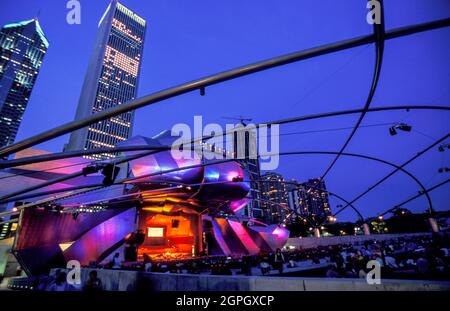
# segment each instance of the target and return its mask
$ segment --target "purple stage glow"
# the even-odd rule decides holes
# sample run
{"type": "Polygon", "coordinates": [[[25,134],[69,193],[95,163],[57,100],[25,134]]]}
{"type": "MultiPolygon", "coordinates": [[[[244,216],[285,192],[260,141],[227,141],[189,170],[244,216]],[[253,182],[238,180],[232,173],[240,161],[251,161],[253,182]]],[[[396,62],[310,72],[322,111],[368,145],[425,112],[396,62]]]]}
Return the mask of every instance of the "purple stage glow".
{"type": "Polygon", "coordinates": [[[91,229],[80,237],[69,247],[62,253],[67,261],[74,259],[78,260],[83,265],[87,265],[92,261],[96,261],[110,246],[114,245],[124,239],[125,236],[134,231],[135,208],[131,208],[99,224],[91,229]]]}
{"type": "MultiPolygon", "coordinates": [[[[31,245],[23,244],[19,250],[21,263],[27,270],[39,272],[51,266],[55,256],[59,257],[58,262],[76,259],[83,265],[87,265],[91,262],[99,262],[120,248],[128,235],[136,230],[137,208],[165,217],[175,217],[174,213],[193,215],[211,223],[211,236],[218,247],[209,255],[223,254],[227,256],[257,254],[261,251],[271,252],[284,245],[290,233],[285,229],[258,223],[252,226],[247,226],[240,217],[241,211],[249,202],[249,174],[238,161],[233,161],[159,174],[163,171],[187,167],[202,163],[199,159],[186,160],[173,158],[171,152],[166,150],[131,161],[128,170],[122,170],[118,178],[130,178],[127,192],[123,185],[117,185],[58,200],[65,212],[60,215],[61,226],[54,230],[53,222],[57,220],[52,212],[42,214],[42,226],[36,226],[32,217],[23,218],[22,228],[32,228],[32,230],[19,230],[19,241],[29,240],[28,234],[32,232],[41,236],[51,232],[51,245],[42,245],[37,239],[32,250],[31,245]],[[82,213],[78,219],[67,214],[70,209],[93,209],[98,205],[107,210],[89,214],[82,213]],[[206,214],[199,214],[214,208],[229,215],[231,219],[218,217],[212,218],[206,214]],[[49,254],[37,266],[32,263],[33,252],[49,254]],[[80,218],[92,220],[81,232],[77,230],[80,218]]],[[[46,162],[23,168],[18,175],[8,172],[17,180],[10,190],[22,188],[24,184],[33,185],[63,175],[62,170],[55,174],[44,173],[53,163],[46,162]]],[[[170,137],[166,132],[154,138],[134,137],[120,145],[138,145],[161,146],[167,144],[177,137],[170,137]]],[[[39,190],[60,189],[68,186],[90,184],[94,181],[101,182],[102,175],[95,174],[91,176],[82,176],[39,190]]],[[[203,229],[200,220],[191,230],[199,237],[203,229]]],[[[171,249],[171,243],[175,243],[173,237],[170,242],[164,236],[162,249],[171,249]]],[[[202,251],[202,242],[194,239],[193,246],[196,252],[202,251]]],[[[64,160],[58,160],[58,166],[64,166],[64,160]]],[[[126,156],[140,152],[126,152],[126,156]]],[[[147,250],[154,252],[150,245],[147,250]]],[[[73,163],[73,158],[67,163],[73,163]]]]}

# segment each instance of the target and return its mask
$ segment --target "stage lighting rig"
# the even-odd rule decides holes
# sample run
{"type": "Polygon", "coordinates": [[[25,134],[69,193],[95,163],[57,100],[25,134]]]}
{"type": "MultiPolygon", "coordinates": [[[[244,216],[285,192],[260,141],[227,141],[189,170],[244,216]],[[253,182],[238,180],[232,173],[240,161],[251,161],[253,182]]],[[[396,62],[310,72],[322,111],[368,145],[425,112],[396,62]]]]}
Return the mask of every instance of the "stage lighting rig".
{"type": "Polygon", "coordinates": [[[446,167],[442,167],[438,169],[438,173],[445,173],[443,172],[448,173],[450,170],[450,168],[446,167]]]}
{"type": "Polygon", "coordinates": [[[397,135],[397,130],[405,131],[406,132],[410,132],[412,130],[412,126],[409,125],[405,123],[399,123],[389,128],[389,132],[391,136],[397,135]]]}
{"type": "Polygon", "coordinates": [[[438,147],[439,152],[444,152],[446,148],[447,149],[450,149],[450,144],[443,144],[438,147]]]}

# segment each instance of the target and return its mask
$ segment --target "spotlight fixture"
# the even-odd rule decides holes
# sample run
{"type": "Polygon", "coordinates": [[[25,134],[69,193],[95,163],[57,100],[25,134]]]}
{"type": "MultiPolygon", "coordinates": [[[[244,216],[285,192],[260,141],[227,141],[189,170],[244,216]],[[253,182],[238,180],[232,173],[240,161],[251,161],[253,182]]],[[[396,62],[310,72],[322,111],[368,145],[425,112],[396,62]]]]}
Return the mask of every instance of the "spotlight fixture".
{"type": "Polygon", "coordinates": [[[395,127],[390,127],[389,130],[390,135],[392,136],[397,135],[397,130],[396,132],[395,127]]]}
{"type": "Polygon", "coordinates": [[[450,168],[446,167],[442,167],[438,169],[438,173],[444,173],[444,172],[446,173],[450,171],[450,168]]]}
{"type": "Polygon", "coordinates": [[[399,129],[403,131],[410,132],[412,130],[412,126],[409,125],[404,123],[400,123],[397,127],[399,129]]]}
{"type": "Polygon", "coordinates": [[[443,144],[438,147],[439,152],[444,152],[446,148],[449,149],[450,149],[450,144],[443,144]]]}
{"type": "Polygon", "coordinates": [[[397,130],[406,131],[404,132],[409,132],[412,130],[412,126],[409,125],[405,123],[399,123],[395,125],[390,127],[389,130],[390,135],[392,136],[397,135],[397,130]]]}

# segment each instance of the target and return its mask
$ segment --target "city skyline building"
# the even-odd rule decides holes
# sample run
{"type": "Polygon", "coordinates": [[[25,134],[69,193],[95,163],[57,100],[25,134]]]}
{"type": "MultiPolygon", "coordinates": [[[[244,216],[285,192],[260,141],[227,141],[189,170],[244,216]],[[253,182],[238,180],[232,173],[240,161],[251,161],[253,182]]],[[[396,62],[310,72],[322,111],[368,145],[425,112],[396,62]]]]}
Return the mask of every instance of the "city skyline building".
{"type": "Polygon", "coordinates": [[[235,126],[238,131],[235,131],[232,135],[232,146],[234,155],[238,157],[240,162],[248,172],[250,179],[250,190],[247,196],[249,200],[248,203],[243,211],[244,216],[260,220],[264,220],[266,215],[261,207],[261,190],[260,181],[261,177],[259,156],[257,158],[257,136],[254,129],[242,130],[246,126],[241,119],[241,123],[235,126]]]}
{"type": "Polygon", "coordinates": [[[42,30],[37,18],[34,19],[5,25],[0,29],[0,147],[8,145],[14,142],[38,75],[45,55],[49,45],[48,41],[42,30]]]}
{"type": "MultiPolygon", "coordinates": [[[[112,0],[102,17],[99,23],[93,51],[89,63],[82,89],[76,113],[75,119],[78,120],[125,103],[136,98],[146,29],[146,21],[141,17],[120,3],[116,0],[112,0]]],[[[113,147],[118,143],[131,137],[134,117],[134,110],[108,119],[73,132],[70,137],[69,142],[65,147],[65,151],[109,147],[113,147]]],[[[88,156],[94,159],[106,159],[114,157],[114,153],[88,156]]]]}
{"type": "Polygon", "coordinates": [[[260,203],[267,216],[267,221],[270,223],[281,223],[288,214],[289,205],[289,201],[288,186],[284,178],[281,174],[274,172],[267,172],[261,176],[261,190],[263,201],[260,203]]]}
{"type": "Polygon", "coordinates": [[[307,182],[301,183],[294,189],[289,192],[289,201],[292,209],[301,217],[312,219],[320,222],[325,220],[329,216],[331,216],[331,208],[329,202],[329,196],[326,187],[325,182],[322,180],[318,186],[319,179],[309,179],[307,182]]]}

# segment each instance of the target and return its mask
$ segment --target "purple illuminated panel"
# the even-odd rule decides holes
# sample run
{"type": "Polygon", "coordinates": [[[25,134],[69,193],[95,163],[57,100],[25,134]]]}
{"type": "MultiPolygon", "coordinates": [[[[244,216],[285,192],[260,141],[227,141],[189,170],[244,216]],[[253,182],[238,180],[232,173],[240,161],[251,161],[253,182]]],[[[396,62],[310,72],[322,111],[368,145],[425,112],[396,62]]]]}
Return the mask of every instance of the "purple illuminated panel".
{"type": "Polygon", "coordinates": [[[284,228],[275,225],[265,226],[255,225],[250,227],[244,226],[241,222],[222,218],[218,218],[212,219],[208,216],[205,216],[204,219],[211,219],[214,234],[216,242],[217,242],[225,255],[245,254],[256,255],[262,250],[271,252],[283,247],[289,236],[289,231],[284,228]]]}
{"type": "MultiPolygon", "coordinates": [[[[130,162],[130,165],[133,177],[138,177],[149,174],[200,164],[200,159],[174,159],[170,151],[163,151],[134,160],[130,162]]],[[[144,177],[138,181],[154,181],[154,180],[170,182],[170,181],[188,183],[201,183],[203,176],[203,168],[198,168],[182,170],[162,175],[148,177],[144,177]]],[[[171,137],[170,136],[158,139],[148,138],[141,136],[137,136],[119,144],[119,146],[131,146],[138,145],[140,146],[147,145],[151,147],[163,147],[164,142],[171,137]]],[[[135,152],[124,152],[128,156],[144,152],[142,151],[137,151],[135,152]]],[[[176,137],[172,137],[172,141],[176,139],[176,137]]]]}
{"type": "Polygon", "coordinates": [[[255,243],[246,230],[242,223],[235,221],[231,221],[230,219],[229,223],[232,229],[240,240],[247,250],[248,254],[253,255],[255,255],[259,253],[260,249],[256,243],[255,243]]]}
{"type": "MultiPolygon", "coordinates": [[[[65,259],[62,253],[61,245],[69,245],[82,236],[92,228],[98,226],[109,219],[124,212],[123,208],[94,213],[87,213],[81,214],[75,219],[69,214],[61,214],[41,209],[26,209],[22,211],[21,220],[16,239],[14,250],[15,254],[21,265],[29,275],[34,275],[48,272],[49,268],[54,267],[65,267],[65,259]]],[[[112,245],[105,245],[106,248],[112,245]]]]}
{"type": "Polygon", "coordinates": [[[206,166],[205,169],[203,184],[195,198],[202,201],[214,200],[233,201],[240,201],[231,206],[232,209],[238,210],[245,205],[242,201],[248,193],[250,186],[246,180],[248,180],[248,173],[242,168],[238,162],[233,161],[206,166]],[[245,181],[242,182],[233,180],[240,179],[245,181]]]}
{"type": "Polygon", "coordinates": [[[90,261],[95,261],[108,249],[124,238],[135,229],[135,209],[131,208],[113,217],[91,229],[83,235],[75,242],[63,253],[66,260],[76,259],[83,265],[87,265],[90,261]]]}
{"type": "MultiPolygon", "coordinates": [[[[201,159],[175,159],[169,151],[161,151],[129,162],[132,176],[138,179],[130,181],[133,188],[126,194],[123,185],[112,186],[59,200],[65,210],[99,204],[96,202],[110,202],[105,211],[96,213],[82,213],[75,217],[68,213],[56,214],[42,209],[28,210],[23,213],[15,250],[22,266],[32,274],[39,273],[50,267],[63,267],[66,261],[75,259],[85,265],[102,259],[121,245],[128,234],[135,231],[136,201],[139,195],[144,207],[151,209],[156,213],[174,213],[180,210],[188,214],[196,213],[207,210],[219,209],[228,214],[238,213],[249,201],[247,197],[250,188],[248,172],[236,161],[232,161],[160,174],[161,172],[201,164],[201,159]],[[124,197],[131,203],[124,203],[118,200],[124,197]]],[[[229,218],[208,218],[212,225],[211,234],[217,243],[212,243],[214,250],[227,255],[257,254],[262,250],[273,250],[284,245],[290,233],[286,229],[274,226],[255,225],[247,228],[236,216],[229,218]]],[[[64,169],[47,172],[48,167],[61,166],[72,161],[79,161],[84,159],[76,158],[29,165],[2,173],[13,177],[14,185],[7,183],[6,192],[17,190],[70,173],[64,169]]],[[[167,131],[152,138],[138,136],[118,144],[122,146],[150,146],[155,147],[170,146],[176,138],[167,131]]],[[[60,189],[65,187],[100,183],[103,177],[99,173],[91,176],[82,176],[39,190],[60,189]]],[[[85,164],[78,166],[68,166],[75,171],[80,170],[85,164]]],[[[146,151],[124,152],[128,156],[146,151]]],[[[23,153],[43,153],[31,149],[23,153]]],[[[118,179],[123,178],[126,172],[123,168],[118,179]]]]}
{"type": "Polygon", "coordinates": [[[213,219],[209,216],[203,216],[203,219],[211,222],[213,230],[215,240],[220,248],[220,249],[224,255],[231,255],[231,251],[226,242],[223,235],[217,222],[212,220],[213,219]]]}

